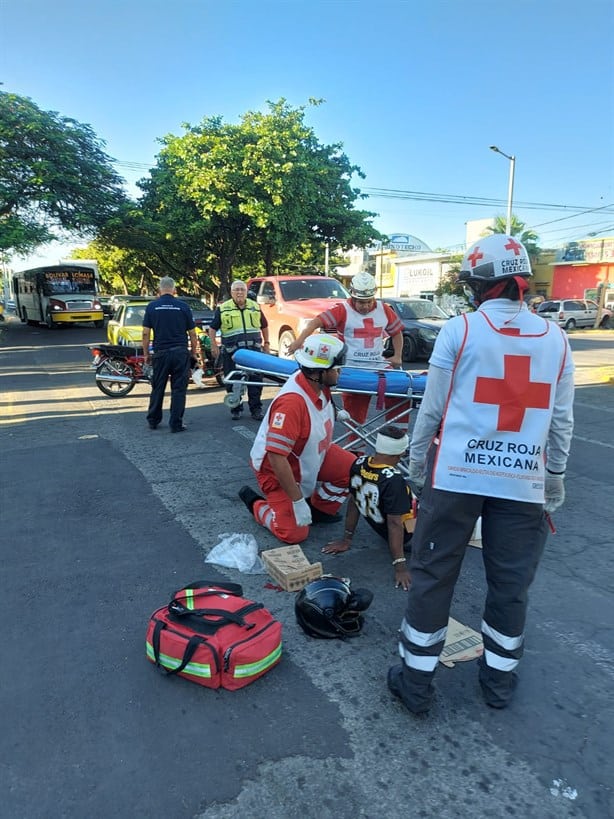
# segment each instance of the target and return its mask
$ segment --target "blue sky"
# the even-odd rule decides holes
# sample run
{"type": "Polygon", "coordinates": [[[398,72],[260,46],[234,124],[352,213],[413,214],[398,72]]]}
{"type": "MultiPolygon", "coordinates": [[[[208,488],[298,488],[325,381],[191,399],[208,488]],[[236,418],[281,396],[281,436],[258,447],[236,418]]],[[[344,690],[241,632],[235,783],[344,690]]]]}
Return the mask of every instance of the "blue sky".
{"type": "MultiPolygon", "coordinates": [[[[584,237],[590,232],[614,235],[614,3],[610,0],[586,0],[581,5],[553,0],[523,0],[501,4],[476,0],[203,0],[92,0],[0,0],[0,79],[3,90],[31,97],[39,106],[90,124],[106,144],[106,151],[121,163],[116,169],[132,184],[147,170],[132,169],[123,163],[153,164],[160,135],[181,133],[181,124],[216,115],[235,123],[246,110],[264,110],[267,101],[285,97],[292,106],[305,105],[310,97],[326,99],[325,105],[307,110],[306,119],[322,142],[342,142],[348,157],[367,174],[360,186],[504,200],[499,208],[373,197],[364,206],[379,213],[374,224],[385,233],[410,232],[436,248],[464,243],[466,221],[505,213],[509,161],[488,149],[493,143],[516,158],[514,201],[609,209],[575,216],[573,210],[532,209],[515,204],[513,212],[540,234],[542,247],[584,237]]],[[[58,258],[56,248],[41,251],[31,260],[58,258]]]]}

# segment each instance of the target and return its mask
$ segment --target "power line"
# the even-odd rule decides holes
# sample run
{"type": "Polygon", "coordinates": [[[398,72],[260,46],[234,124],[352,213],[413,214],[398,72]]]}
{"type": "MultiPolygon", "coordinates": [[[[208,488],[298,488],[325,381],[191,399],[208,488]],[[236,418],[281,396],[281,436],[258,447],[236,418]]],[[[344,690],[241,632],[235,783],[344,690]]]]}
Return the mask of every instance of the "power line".
{"type": "Polygon", "coordinates": [[[608,205],[590,209],[579,213],[563,217],[560,217],[556,219],[541,223],[532,226],[532,229],[546,225],[551,224],[569,219],[574,218],[585,213],[593,213],[599,211],[606,211],[604,212],[609,213],[608,209],[614,205],[610,204],[608,205]]]}
{"type": "MultiPolygon", "coordinates": [[[[437,202],[452,204],[458,204],[488,207],[503,207],[507,205],[507,200],[491,198],[452,194],[441,194],[427,192],[365,187],[362,191],[374,198],[383,198],[407,200],[437,202]]],[[[614,205],[608,205],[597,208],[591,208],[587,206],[566,205],[538,202],[529,202],[515,201],[514,206],[518,208],[542,210],[573,210],[580,213],[600,209],[607,213],[614,213],[614,209],[609,211],[614,205]]]]}

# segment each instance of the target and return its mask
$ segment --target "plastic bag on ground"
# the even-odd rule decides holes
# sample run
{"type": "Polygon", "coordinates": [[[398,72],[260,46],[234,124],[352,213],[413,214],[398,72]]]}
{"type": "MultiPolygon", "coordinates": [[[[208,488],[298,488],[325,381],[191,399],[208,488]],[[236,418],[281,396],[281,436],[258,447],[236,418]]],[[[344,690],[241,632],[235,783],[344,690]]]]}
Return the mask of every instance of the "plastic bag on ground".
{"type": "Polygon", "coordinates": [[[267,573],[264,565],[258,554],[258,545],[253,535],[244,533],[225,533],[218,535],[220,542],[212,548],[205,558],[205,562],[209,562],[224,567],[237,569],[241,572],[255,574],[267,573]]]}
{"type": "Polygon", "coordinates": [[[193,381],[196,386],[200,388],[203,386],[202,382],[203,380],[204,372],[202,368],[198,368],[193,370],[191,376],[193,381]]]}

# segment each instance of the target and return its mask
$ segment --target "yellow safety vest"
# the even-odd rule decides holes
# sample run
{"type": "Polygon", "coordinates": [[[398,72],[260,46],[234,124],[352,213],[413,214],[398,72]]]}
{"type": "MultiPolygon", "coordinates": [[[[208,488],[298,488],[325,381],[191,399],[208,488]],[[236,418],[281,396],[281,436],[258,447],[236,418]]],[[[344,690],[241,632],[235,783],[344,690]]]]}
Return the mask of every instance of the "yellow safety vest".
{"type": "Polygon", "coordinates": [[[227,347],[252,347],[261,344],[261,311],[257,303],[247,298],[244,309],[240,309],[233,300],[230,299],[220,305],[221,325],[220,329],[223,344],[227,347]]]}

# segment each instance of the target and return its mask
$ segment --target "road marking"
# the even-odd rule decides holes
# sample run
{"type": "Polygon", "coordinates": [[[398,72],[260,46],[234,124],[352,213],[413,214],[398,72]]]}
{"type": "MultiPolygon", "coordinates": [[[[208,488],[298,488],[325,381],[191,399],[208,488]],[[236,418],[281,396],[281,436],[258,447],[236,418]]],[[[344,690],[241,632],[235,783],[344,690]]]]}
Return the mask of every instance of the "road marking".
{"type": "Polygon", "coordinates": [[[614,409],[601,406],[597,406],[593,404],[578,401],[574,401],[574,406],[576,406],[593,409],[599,411],[599,412],[614,413],[614,409]]]}
{"type": "Polygon", "coordinates": [[[585,635],[569,631],[561,632],[559,623],[547,620],[535,625],[540,630],[549,633],[560,645],[565,647],[577,656],[588,657],[592,663],[608,676],[614,677],[614,657],[611,651],[594,641],[585,639],[585,635]]]}
{"type": "Polygon", "coordinates": [[[244,426],[233,426],[233,431],[243,437],[252,442],[255,440],[256,434],[254,431],[244,426]]]}
{"type": "Polygon", "coordinates": [[[598,441],[594,439],[581,436],[574,435],[573,438],[583,442],[594,444],[599,446],[606,447],[614,449],[614,444],[608,443],[602,441],[598,441]]]}

